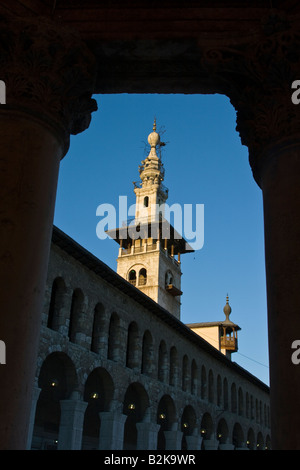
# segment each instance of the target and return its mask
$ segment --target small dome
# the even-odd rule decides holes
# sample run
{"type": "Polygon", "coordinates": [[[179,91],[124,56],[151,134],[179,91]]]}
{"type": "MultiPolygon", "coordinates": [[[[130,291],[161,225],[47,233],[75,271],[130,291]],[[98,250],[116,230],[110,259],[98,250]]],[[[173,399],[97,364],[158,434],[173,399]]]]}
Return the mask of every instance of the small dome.
{"type": "Polygon", "coordinates": [[[225,315],[227,320],[229,319],[229,315],[230,315],[232,310],[229,304],[229,298],[227,294],[226,300],[226,304],[223,309],[223,311],[225,315]]]}
{"type": "Polygon", "coordinates": [[[149,134],[148,138],[148,142],[151,147],[156,147],[160,142],[160,137],[158,133],[156,131],[156,120],[154,120],[153,131],[153,132],[149,134]]]}

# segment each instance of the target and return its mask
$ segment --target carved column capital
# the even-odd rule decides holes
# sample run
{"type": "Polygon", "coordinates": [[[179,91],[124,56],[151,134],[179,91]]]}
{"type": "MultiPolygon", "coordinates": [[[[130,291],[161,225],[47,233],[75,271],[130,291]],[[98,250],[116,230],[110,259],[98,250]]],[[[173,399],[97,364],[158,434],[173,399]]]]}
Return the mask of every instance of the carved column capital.
{"type": "Polygon", "coordinates": [[[269,157],[286,146],[300,144],[300,107],[292,103],[292,84],[295,80],[300,79],[300,34],[297,28],[290,25],[289,21],[281,16],[273,15],[262,22],[261,30],[255,34],[252,42],[244,45],[207,50],[204,54],[204,65],[210,72],[218,75],[219,81],[222,85],[222,90],[230,99],[237,112],[237,130],[240,135],[242,143],[249,148],[249,159],[255,180],[260,186],[260,176],[262,168],[269,157]]]}
{"type": "Polygon", "coordinates": [[[96,64],[93,56],[87,47],[75,33],[47,19],[42,18],[18,19],[8,19],[0,18],[0,61],[1,79],[5,81],[6,87],[6,104],[4,110],[8,110],[25,112],[51,126],[64,140],[64,154],[68,151],[70,134],[76,134],[82,132],[89,126],[91,119],[91,113],[97,109],[96,101],[92,97],[93,89],[96,76],[96,64]]]}

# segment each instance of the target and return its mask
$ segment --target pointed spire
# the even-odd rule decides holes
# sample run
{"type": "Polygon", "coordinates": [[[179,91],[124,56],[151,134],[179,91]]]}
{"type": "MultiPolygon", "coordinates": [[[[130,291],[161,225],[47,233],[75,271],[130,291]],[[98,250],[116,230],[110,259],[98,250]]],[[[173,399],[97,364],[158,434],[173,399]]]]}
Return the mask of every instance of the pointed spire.
{"type": "Polygon", "coordinates": [[[160,137],[158,133],[156,131],[156,117],[154,120],[153,128],[153,132],[150,133],[148,137],[148,142],[151,147],[151,150],[154,149],[154,153],[153,151],[150,151],[149,157],[152,154],[156,155],[156,146],[160,144],[160,137]]]}
{"type": "Polygon", "coordinates": [[[226,317],[226,320],[224,321],[229,321],[229,315],[230,315],[232,310],[231,309],[230,305],[229,304],[229,297],[227,293],[226,300],[226,305],[224,306],[223,311],[226,317]]]}

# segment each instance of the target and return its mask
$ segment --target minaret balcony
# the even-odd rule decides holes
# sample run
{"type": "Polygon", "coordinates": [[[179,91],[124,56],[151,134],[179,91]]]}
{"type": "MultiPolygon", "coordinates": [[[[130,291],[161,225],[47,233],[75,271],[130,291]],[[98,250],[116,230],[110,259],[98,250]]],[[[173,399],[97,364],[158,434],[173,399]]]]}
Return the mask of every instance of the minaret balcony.
{"type": "Polygon", "coordinates": [[[237,351],[238,348],[237,343],[237,338],[233,337],[223,336],[221,338],[220,344],[221,342],[221,348],[227,349],[228,350],[237,351]]]}

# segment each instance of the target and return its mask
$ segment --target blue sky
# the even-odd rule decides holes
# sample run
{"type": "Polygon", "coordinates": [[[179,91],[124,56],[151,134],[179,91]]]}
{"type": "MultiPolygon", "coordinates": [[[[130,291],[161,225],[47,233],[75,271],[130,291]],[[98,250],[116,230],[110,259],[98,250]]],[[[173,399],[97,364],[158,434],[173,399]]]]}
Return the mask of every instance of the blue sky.
{"type": "Polygon", "coordinates": [[[227,97],[220,95],[95,95],[99,108],[94,114],[89,129],[77,136],[72,136],[70,150],[61,163],[54,224],[116,271],[118,246],[113,240],[99,240],[96,235],[96,226],[100,219],[96,215],[96,208],[105,202],[118,208],[119,196],[128,196],[128,205],[136,203],[133,182],[139,180],[138,166],[145,157],[145,144],[156,116],[158,130],[163,129],[162,140],[168,143],[163,149],[162,159],[165,169],[165,184],[169,189],[168,204],[204,204],[204,244],[202,249],[182,256],[182,292],[181,320],[185,323],[221,320],[225,318],[223,311],[227,293],[232,310],[230,319],[240,326],[238,351],[231,359],[269,385],[266,290],[264,256],[263,209],[261,190],[254,181],[248,159],[248,149],[241,144],[236,128],[236,114],[227,97]]]}

